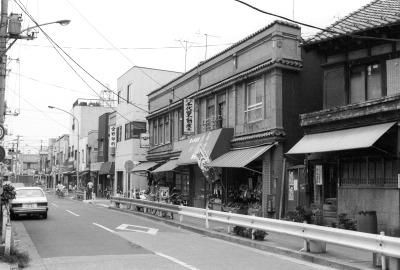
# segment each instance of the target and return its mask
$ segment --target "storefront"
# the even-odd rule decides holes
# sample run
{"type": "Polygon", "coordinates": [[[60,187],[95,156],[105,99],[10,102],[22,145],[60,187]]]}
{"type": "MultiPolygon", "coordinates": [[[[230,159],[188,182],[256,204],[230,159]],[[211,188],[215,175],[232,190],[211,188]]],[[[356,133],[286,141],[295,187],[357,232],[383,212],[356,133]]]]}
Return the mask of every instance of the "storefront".
{"type": "Polygon", "coordinates": [[[179,169],[175,175],[175,187],[177,186],[176,181],[178,181],[178,186],[180,185],[181,189],[188,190],[188,205],[194,207],[205,208],[209,198],[213,192],[214,186],[220,182],[221,174],[218,170],[210,169],[207,166],[209,163],[230,150],[230,142],[233,135],[233,128],[223,128],[215,130],[206,132],[192,136],[188,139],[185,147],[182,151],[176,163],[179,169]]]}
{"type": "Polygon", "coordinates": [[[289,155],[300,154],[306,154],[307,176],[310,181],[309,195],[308,199],[311,208],[317,208],[323,210],[323,222],[328,225],[336,221],[338,214],[345,213],[356,216],[359,211],[377,211],[380,223],[385,225],[385,231],[395,235],[394,229],[398,225],[398,218],[396,222],[386,217],[393,215],[398,216],[399,205],[398,188],[398,161],[397,157],[398,141],[398,126],[396,121],[387,123],[362,126],[305,135],[288,153],[289,155]]]}
{"type": "Polygon", "coordinates": [[[100,169],[98,172],[98,177],[96,178],[98,183],[97,186],[97,196],[100,197],[107,197],[107,194],[114,194],[113,190],[112,189],[114,185],[114,179],[115,163],[113,162],[102,162],[101,165],[100,169]]]}
{"type": "Polygon", "coordinates": [[[127,184],[127,190],[129,190],[129,196],[132,197],[134,192],[136,191],[140,191],[147,190],[153,183],[154,182],[158,182],[151,173],[154,169],[160,166],[160,165],[164,163],[161,161],[159,162],[143,162],[139,164],[132,169],[130,174],[128,175],[127,184]]]}
{"type": "Polygon", "coordinates": [[[222,168],[222,178],[214,183],[210,203],[212,209],[216,210],[229,211],[244,214],[253,214],[259,216],[263,216],[263,205],[267,205],[269,212],[273,212],[275,203],[272,197],[269,198],[270,202],[263,203],[263,192],[268,188],[267,184],[264,188],[262,184],[268,180],[263,178],[263,175],[267,176],[270,174],[266,171],[271,166],[264,163],[270,161],[270,154],[269,150],[275,145],[267,144],[261,146],[232,149],[228,152],[211,162],[208,166],[215,168],[222,168]]]}

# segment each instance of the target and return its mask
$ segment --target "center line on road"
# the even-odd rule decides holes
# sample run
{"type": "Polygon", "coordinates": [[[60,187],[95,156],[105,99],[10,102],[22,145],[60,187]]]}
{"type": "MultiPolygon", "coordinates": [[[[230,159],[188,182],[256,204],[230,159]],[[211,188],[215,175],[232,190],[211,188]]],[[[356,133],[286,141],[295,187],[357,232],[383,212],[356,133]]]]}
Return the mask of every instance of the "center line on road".
{"type": "Polygon", "coordinates": [[[71,214],[79,217],[79,215],[72,212],[68,210],[65,210],[70,213],[71,213],[71,214]]]}
{"type": "Polygon", "coordinates": [[[193,270],[199,270],[199,269],[195,267],[185,263],[177,259],[172,257],[159,252],[155,252],[155,254],[156,254],[167,259],[180,265],[188,269],[193,270]]]}
{"type": "Polygon", "coordinates": [[[58,207],[56,204],[52,203],[51,203],[53,206],[58,207]]]}
{"type": "Polygon", "coordinates": [[[106,230],[110,232],[115,233],[115,231],[108,228],[99,224],[95,223],[93,223],[94,225],[106,230]]]}

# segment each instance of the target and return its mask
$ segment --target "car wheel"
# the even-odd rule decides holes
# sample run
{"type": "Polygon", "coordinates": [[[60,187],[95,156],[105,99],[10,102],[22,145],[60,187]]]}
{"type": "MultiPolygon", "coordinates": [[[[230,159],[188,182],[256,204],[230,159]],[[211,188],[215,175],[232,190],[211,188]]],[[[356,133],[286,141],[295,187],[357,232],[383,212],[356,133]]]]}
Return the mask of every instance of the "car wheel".
{"type": "Polygon", "coordinates": [[[43,219],[47,219],[47,213],[45,213],[42,215],[43,219]]]}

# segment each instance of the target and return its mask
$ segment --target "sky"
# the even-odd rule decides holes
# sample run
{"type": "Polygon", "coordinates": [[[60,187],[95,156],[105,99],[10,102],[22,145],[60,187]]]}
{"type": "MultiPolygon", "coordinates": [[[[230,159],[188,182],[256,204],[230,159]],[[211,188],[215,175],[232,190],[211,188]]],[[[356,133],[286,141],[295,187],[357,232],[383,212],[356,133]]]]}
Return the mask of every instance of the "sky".
{"type": "MultiPolygon", "coordinates": [[[[20,136],[19,149],[27,153],[37,153],[41,146],[47,147],[49,138],[56,138],[69,132],[70,115],[60,111],[48,109],[49,105],[70,111],[74,102],[79,98],[96,99],[106,85],[116,93],[117,79],[134,66],[181,72],[191,69],[200,62],[220,52],[279,18],[261,13],[235,0],[116,0],[110,1],[96,0],[9,0],[8,12],[22,14],[22,29],[36,25],[31,18],[40,24],[67,19],[72,21],[66,26],[52,24],[41,27],[35,40],[18,40],[7,53],[8,59],[6,85],[6,102],[12,113],[17,112],[18,116],[6,115],[5,123],[8,133],[3,142],[6,150],[16,143],[16,137],[20,136]],[[62,52],[58,53],[46,35],[52,39],[67,55],[62,52]]],[[[303,23],[324,28],[372,1],[369,0],[335,1],[306,0],[242,0],[259,9],[303,23]]],[[[307,38],[319,31],[301,25],[303,39],[307,38]]]]}

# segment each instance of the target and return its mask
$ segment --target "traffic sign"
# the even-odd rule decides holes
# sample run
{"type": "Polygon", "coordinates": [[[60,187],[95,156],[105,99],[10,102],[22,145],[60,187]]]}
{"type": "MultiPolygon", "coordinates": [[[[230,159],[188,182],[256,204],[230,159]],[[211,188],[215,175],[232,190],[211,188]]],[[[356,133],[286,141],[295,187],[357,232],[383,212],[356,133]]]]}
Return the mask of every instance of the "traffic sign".
{"type": "Polygon", "coordinates": [[[0,127],[0,140],[4,138],[5,134],[5,130],[3,126],[1,124],[0,127]]]}
{"type": "Polygon", "coordinates": [[[129,160],[127,160],[124,165],[124,166],[127,171],[131,171],[133,169],[134,165],[133,161],[129,160]]]}

